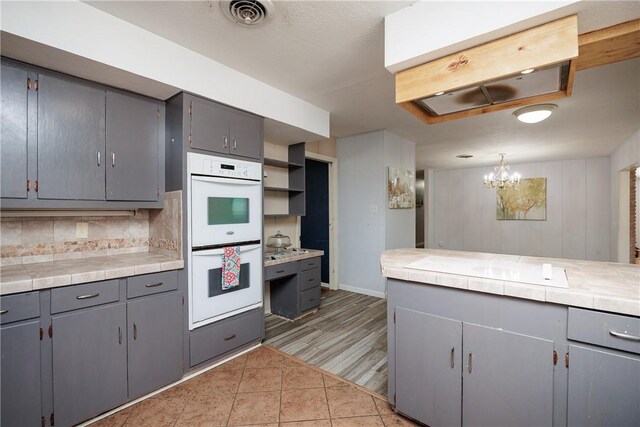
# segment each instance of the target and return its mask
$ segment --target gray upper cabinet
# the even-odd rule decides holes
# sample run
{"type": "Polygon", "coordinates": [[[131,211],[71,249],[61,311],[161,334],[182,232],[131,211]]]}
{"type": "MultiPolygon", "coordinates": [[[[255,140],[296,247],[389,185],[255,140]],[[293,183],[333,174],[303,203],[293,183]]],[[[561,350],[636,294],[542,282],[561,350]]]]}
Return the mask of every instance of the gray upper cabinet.
{"type": "Polygon", "coordinates": [[[158,199],[159,193],[158,171],[159,161],[159,146],[160,108],[159,103],[153,100],[132,95],[107,91],[106,99],[106,200],[127,201],[154,201],[158,199]]]}
{"type": "Polygon", "coordinates": [[[171,292],[134,300],[127,302],[128,339],[129,398],[136,398],[176,380],[180,378],[182,373],[182,293],[171,292]]]}
{"type": "Polygon", "coordinates": [[[1,180],[0,195],[4,198],[27,198],[27,182],[28,178],[27,161],[28,137],[27,131],[28,103],[28,72],[3,61],[1,68],[1,89],[0,93],[1,101],[0,153],[0,166],[1,180]]]}
{"type": "Polygon", "coordinates": [[[38,79],[38,199],[89,200],[105,200],[105,91],[91,86],[79,84],[69,79],[41,73],[38,79]]]}
{"type": "Polygon", "coordinates": [[[126,303],[98,307],[52,317],[53,334],[52,338],[53,370],[53,386],[55,426],[70,426],[118,406],[127,400],[127,350],[126,327],[126,303]]]}
{"type": "Polygon", "coordinates": [[[16,427],[39,426],[41,421],[41,378],[39,324],[38,320],[3,327],[0,331],[1,351],[1,400],[0,423],[3,427],[16,427]]]}
{"type": "Polygon", "coordinates": [[[214,102],[191,96],[190,101],[190,147],[223,154],[230,154],[245,157],[262,159],[263,133],[263,119],[259,117],[218,104],[214,102]]]}

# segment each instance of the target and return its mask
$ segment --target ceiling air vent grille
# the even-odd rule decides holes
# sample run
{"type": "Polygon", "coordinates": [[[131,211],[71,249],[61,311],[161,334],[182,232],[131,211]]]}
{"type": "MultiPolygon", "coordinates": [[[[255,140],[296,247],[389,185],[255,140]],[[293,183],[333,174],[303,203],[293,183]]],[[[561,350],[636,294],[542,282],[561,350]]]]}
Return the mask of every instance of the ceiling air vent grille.
{"type": "Polygon", "coordinates": [[[240,25],[250,27],[257,27],[263,25],[271,19],[274,11],[273,4],[268,0],[233,0],[229,1],[221,1],[220,6],[222,11],[227,18],[233,22],[240,25]]]}

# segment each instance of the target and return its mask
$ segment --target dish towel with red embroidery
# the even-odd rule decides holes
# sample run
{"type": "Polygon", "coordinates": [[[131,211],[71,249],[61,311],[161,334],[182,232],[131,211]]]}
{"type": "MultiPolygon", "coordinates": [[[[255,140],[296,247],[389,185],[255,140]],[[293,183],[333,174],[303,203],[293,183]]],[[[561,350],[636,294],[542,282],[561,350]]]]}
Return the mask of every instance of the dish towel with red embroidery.
{"type": "Polygon", "coordinates": [[[227,290],[237,286],[240,284],[240,272],[241,262],[239,254],[241,248],[237,247],[223,247],[222,266],[222,290],[227,290]]]}

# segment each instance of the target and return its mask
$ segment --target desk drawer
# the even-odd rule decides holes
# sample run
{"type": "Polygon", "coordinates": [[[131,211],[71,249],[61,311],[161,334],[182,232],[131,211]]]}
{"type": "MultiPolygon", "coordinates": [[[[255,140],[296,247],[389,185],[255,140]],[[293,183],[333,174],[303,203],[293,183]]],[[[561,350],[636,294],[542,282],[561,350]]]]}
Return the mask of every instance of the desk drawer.
{"type": "Polygon", "coordinates": [[[321,273],[320,268],[316,268],[300,272],[300,282],[301,290],[304,291],[321,285],[321,273]]]}
{"type": "Polygon", "coordinates": [[[568,339],[579,341],[596,345],[630,352],[640,354],[640,318],[628,316],[610,314],[587,310],[574,308],[569,308],[568,319],[568,339]]]}
{"type": "Polygon", "coordinates": [[[127,298],[132,298],[164,292],[177,289],[177,271],[168,271],[163,272],[131,277],[127,278],[127,298]]]}
{"type": "Polygon", "coordinates": [[[36,318],[40,316],[40,306],[39,291],[31,292],[0,297],[0,320],[1,324],[13,322],[32,318],[36,318]]]}
{"type": "Polygon", "coordinates": [[[265,276],[264,280],[267,281],[283,277],[292,275],[297,274],[298,268],[298,264],[297,260],[292,262],[289,262],[271,266],[265,267],[265,276]]]}
{"type": "Polygon", "coordinates": [[[52,314],[84,308],[119,301],[119,281],[116,279],[106,281],[96,282],[53,289],[51,291],[51,312],[52,314]]]}
{"type": "Polygon", "coordinates": [[[314,268],[319,268],[321,263],[321,257],[313,257],[315,258],[310,258],[301,260],[300,263],[300,269],[301,271],[308,270],[314,268]]]}
{"type": "Polygon", "coordinates": [[[300,299],[301,297],[301,311],[303,312],[314,308],[320,306],[321,293],[321,289],[319,285],[317,287],[301,292],[300,299]]]}

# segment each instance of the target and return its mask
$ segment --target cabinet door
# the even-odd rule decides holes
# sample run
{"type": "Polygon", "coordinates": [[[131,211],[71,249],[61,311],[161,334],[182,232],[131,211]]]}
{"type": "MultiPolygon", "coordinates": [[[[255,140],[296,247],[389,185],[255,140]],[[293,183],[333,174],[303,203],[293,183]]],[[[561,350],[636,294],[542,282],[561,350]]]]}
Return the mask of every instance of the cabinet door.
{"type": "Polygon", "coordinates": [[[53,329],[53,379],[55,425],[66,426],[73,425],[116,407],[127,400],[127,355],[125,330],[126,324],[126,304],[121,303],[53,317],[52,321],[53,329]]]}
{"type": "Polygon", "coordinates": [[[105,91],[67,79],[40,74],[38,90],[38,199],[93,200],[105,200],[105,91]]]}
{"type": "Polygon", "coordinates": [[[173,292],[150,297],[142,298],[127,302],[128,326],[128,338],[129,352],[128,356],[129,376],[129,398],[135,398],[168,384],[180,378],[182,371],[182,294],[173,292]]]}
{"type": "Polygon", "coordinates": [[[106,176],[106,200],[133,201],[154,201],[158,200],[159,132],[159,104],[155,101],[131,95],[107,92],[106,99],[106,153],[107,157],[106,176]]]}
{"type": "Polygon", "coordinates": [[[27,166],[27,116],[28,110],[27,93],[28,95],[27,84],[28,72],[2,62],[1,69],[1,89],[0,93],[1,101],[0,154],[0,167],[1,179],[0,196],[6,198],[27,198],[27,181],[28,177],[27,166]]]}
{"type": "Polygon", "coordinates": [[[568,426],[640,426],[640,359],[622,356],[608,352],[595,350],[571,345],[569,349],[570,360],[569,371],[568,402],[568,426]]]}
{"type": "Polygon", "coordinates": [[[39,426],[41,419],[41,383],[39,321],[33,321],[19,325],[3,327],[0,331],[1,355],[0,371],[1,375],[1,400],[0,423],[3,427],[39,426]]]}
{"type": "Polygon", "coordinates": [[[230,114],[230,154],[259,159],[262,157],[263,138],[262,137],[262,125],[263,119],[255,116],[233,110],[230,114]]]}
{"type": "Polygon", "coordinates": [[[191,105],[191,147],[199,149],[221,153],[229,153],[229,119],[230,109],[212,102],[196,98],[192,98],[191,105]]]}
{"type": "Polygon", "coordinates": [[[552,426],[553,398],[553,360],[554,342],[547,340],[465,323],[463,329],[464,354],[463,359],[463,419],[466,426],[552,426]]]}
{"type": "Polygon", "coordinates": [[[396,339],[396,410],[430,426],[452,426],[461,424],[462,381],[460,372],[462,357],[462,326],[461,322],[422,313],[398,307],[396,311],[395,335],[396,339]]]}

